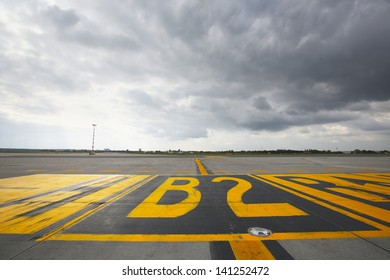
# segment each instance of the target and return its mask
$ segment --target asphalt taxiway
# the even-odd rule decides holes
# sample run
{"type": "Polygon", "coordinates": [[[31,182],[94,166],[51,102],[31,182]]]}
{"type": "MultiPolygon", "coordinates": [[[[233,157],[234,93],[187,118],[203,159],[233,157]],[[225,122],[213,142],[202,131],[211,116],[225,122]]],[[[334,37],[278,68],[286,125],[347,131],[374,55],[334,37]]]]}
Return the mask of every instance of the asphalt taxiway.
{"type": "Polygon", "coordinates": [[[390,259],[390,158],[386,156],[342,156],[338,157],[306,156],[267,156],[256,157],[224,156],[172,156],[116,155],[108,154],[95,156],[60,154],[55,155],[1,154],[0,162],[0,259],[9,259],[239,259],[390,259]],[[253,227],[261,227],[273,232],[268,236],[253,236],[247,230],[253,227]]]}

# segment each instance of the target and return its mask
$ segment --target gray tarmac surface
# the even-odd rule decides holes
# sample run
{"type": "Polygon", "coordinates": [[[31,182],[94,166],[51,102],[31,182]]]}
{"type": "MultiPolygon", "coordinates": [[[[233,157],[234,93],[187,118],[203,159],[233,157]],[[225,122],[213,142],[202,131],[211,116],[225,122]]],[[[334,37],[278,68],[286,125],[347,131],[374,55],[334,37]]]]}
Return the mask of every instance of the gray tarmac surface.
{"type": "Polygon", "coordinates": [[[78,154],[0,154],[0,259],[199,259],[390,259],[390,156],[248,156],[199,156],[197,163],[195,156],[173,156],[100,154],[93,156],[78,154]],[[273,234],[269,237],[255,237],[247,233],[248,227],[261,226],[272,230],[273,234]]]}

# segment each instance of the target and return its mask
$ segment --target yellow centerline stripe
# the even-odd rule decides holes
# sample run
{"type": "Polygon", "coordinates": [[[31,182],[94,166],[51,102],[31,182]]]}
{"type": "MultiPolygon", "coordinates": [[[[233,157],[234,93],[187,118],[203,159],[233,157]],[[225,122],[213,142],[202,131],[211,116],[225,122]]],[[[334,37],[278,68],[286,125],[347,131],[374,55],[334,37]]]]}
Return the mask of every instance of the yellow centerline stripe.
{"type": "Polygon", "coordinates": [[[48,239],[59,232],[74,225],[83,220],[88,216],[96,212],[105,206],[106,206],[116,200],[138,189],[139,188],[152,180],[158,176],[152,176],[140,182],[133,186],[129,189],[113,197],[103,204],[101,204],[94,208],[77,217],[58,228],[54,230],[42,237],[36,240],[39,241],[43,241],[48,239]]]}
{"type": "Polygon", "coordinates": [[[195,161],[199,169],[201,175],[209,175],[207,171],[199,159],[196,156],[195,161]]]}
{"type": "Polygon", "coordinates": [[[361,238],[390,237],[390,231],[372,230],[374,231],[358,231],[314,232],[296,232],[274,233],[268,237],[259,237],[248,234],[72,234],[57,234],[45,237],[45,241],[53,240],[62,241],[96,241],[105,242],[109,241],[116,242],[201,242],[224,241],[244,241],[281,240],[298,240],[321,239],[361,238]]]}

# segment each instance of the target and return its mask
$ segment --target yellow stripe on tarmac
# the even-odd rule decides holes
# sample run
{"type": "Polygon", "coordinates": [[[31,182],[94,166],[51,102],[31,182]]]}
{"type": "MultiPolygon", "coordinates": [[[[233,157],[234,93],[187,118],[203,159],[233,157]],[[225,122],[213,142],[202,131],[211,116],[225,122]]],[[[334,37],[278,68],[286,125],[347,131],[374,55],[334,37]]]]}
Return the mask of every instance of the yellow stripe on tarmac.
{"type": "Polygon", "coordinates": [[[90,181],[103,179],[102,175],[79,175],[57,174],[40,174],[36,175],[32,175],[8,178],[0,179],[0,186],[2,187],[0,190],[0,203],[11,202],[22,199],[25,199],[31,196],[35,196],[76,184],[86,183],[90,181]]]}
{"type": "Polygon", "coordinates": [[[73,226],[83,220],[90,215],[96,212],[108,204],[138,189],[139,188],[152,180],[158,176],[154,176],[146,179],[134,185],[129,189],[113,197],[103,204],[101,204],[94,208],[68,222],[62,226],[52,231],[46,235],[38,239],[37,241],[43,241],[47,239],[61,231],[72,226],[73,226]]]}
{"type": "Polygon", "coordinates": [[[207,171],[199,159],[196,156],[195,161],[199,169],[201,175],[209,175],[207,171]]]}
{"type": "Polygon", "coordinates": [[[239,241],[233,240],[235,241],[230,241],[229,243],[235,256],[237,260],[274,260],[275,258],[272,254],[264,244],[263,242],[259,241],[239,241]]]}
{"type": "Polygon", "coordinates": [[[373,231],[357,231],[315,232],[296,232],[274,233],[268,237],[259,237],[248,234],[76,234],[72,233],[66,234],[55,234],[43,239],[46,241],[53,240],[62,241],[94,241],[105,242],[109,241],[116,242],[201,242],[224,241],[255,241],[257,242],[265,240],[300,240],[323,239],[365,238],[390,237],[390,231],[375,230],[373,231]]]}
{"type": "MultiPolygon", "coordinates": [[[[27,200],[22,202],[22,208],[18,209],[24,212],[14,212],[14,216],[10,217],[7,213],[0,213],[0,220],[6,216],[8,219],[0,224],[0,233],[5,234],[29,234],[34,233],[78,212],[88,207],[91,203],[98,202],[115,194],[127,188],[132,185],[136,184],[150,176],[144,175],[137,176],[129,176],[127,179],[116,184],[112,181],[116,178],[122,178],[117,176],[113,177],[109,176],[100,177],[107,180],[101,180],[97,183],[101,186],[105,186],[107,184],[112,184],[100,190],[67,203],[54,208],[51,208],[46,211],[32,216],[28,215],[23,215],[26,213],[23,208],[23,206],[31,201],[27,200]]],[[[71,186],[70,181],[73,182],[72,178],[73,176],[68,175],[65,177],[58,175],[66,181],[65,186],[71,186]]],[[[44,195],[40,197],[41,204],[37,204],[36,209],[43,206],[46,199],[44,195]]],[[[51,193],[49,200],[53,200],[53,196],[51,193]]],[[[56,176],[48,176],[53,180],[56,176]]],[[[85,180],[77,182],[80,183],[86,182],[84,181],[85,180]]],[[[35,197],[33,201],[38,200],[35,197]]],[[[79,180],[83,177],[80,175],[79,180]]],[[[94,188],[93,185],[88,187],[94,188]]]]}
{"type": "Polygon", "coordinates": [[[373,221],[351,212],[330,204],[331,203],[338,205],[369,216],[377,218],[384,221],[390,220],[390,211],[363,203],[342,197],[301,185],[277,178],[280,174],[276,176],[272,175],[262,175],[258,177],[250,175],[249,176],[285,191],[330,209],[357,220],[361,221],[374,227],[388,231],[390,230],[390,228],[382,224],[373,221]],[[320,198],[318,200],[314,197],[320,198]],[[328,202],[321,201],[323,200],[328,202]]]}
{"type": "Polygon", "coordinates": [[[352,190],[343,188],[339,188],[331,187],[332,188],[327,188],[327,190],[335,191],[336,192],[347,195],[356,197],[362,199],[375,202],[390,202],[390,200],[384,197],[361,191],[352,190]]]}

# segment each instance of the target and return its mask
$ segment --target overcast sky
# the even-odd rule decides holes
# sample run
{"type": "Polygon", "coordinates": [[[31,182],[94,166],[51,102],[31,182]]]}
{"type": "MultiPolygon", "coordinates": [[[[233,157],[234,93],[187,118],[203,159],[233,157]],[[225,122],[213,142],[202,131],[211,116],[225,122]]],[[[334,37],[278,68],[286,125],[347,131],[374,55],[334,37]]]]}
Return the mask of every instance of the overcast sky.
{"type": "Polygon", "coordinates": [[[1,0],[0,5],[0,148],[90,148],[92,140],[92,123],[97,123],[95,148],[159,150],[172,149],[192,150],[329,149],[333,150],[370,149],[390,149],[390,0],[372,0],[218,1],[180,1],[68,0],[58,1],[24,0],[1,0]]]}

